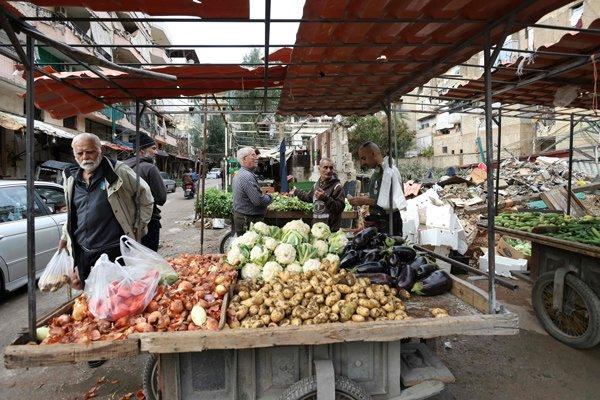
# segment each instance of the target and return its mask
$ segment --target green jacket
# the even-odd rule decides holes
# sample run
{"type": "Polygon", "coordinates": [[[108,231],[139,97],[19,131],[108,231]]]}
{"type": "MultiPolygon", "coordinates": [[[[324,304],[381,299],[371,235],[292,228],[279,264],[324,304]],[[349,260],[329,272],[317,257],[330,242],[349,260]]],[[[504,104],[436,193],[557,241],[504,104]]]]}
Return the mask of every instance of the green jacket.
{"type": "MultiPolygon", "coordinates": [[[[149,187],[144,180],[140,178],[140,235],[136,238],[134,233],[135,215],[136,175],[133,170],[122,162],[112,160],[104,157],[98,168],[102,168],[107,184],[107,190],[108,200],[118,222],[126,235],[138,240],[146,234],[148,224],[152,216],[154,200],[149,187]]],[[[75,179],[79,166],[63,171],[63,181],[67,210],[68,219],[63,228],[62,239],[66,241],[69,253],[73,255],[72,242],[72,234],[75,230],[72,226],[72,201],[75,179]]]]}

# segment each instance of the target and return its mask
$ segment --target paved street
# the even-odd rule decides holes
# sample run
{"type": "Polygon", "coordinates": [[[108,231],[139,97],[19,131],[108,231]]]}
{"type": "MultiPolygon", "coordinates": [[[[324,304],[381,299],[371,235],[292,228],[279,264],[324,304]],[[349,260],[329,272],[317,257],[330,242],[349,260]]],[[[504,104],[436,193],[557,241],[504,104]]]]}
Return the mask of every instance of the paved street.
{"type": "MultiPolygon", "coordinates": [[[[532,314],[528,299],[530,290],[526,285],[519,283],[521,287],[517,293],[509,293],[499,287],[499,296],[510,304],[508,308],[519,314],[522,329],[519,335],[508,337],[472,337],[442,338],[437,342],[439,355],[457,378],[444,395],[438,396],[438,400],[459,399],[541,399],[550,400],[573,399],[597,399],[600,392],[600,381],[597,374],[600,369],[600,348],[584,351],[577,351],[561,344],[545,334],[532,314]]],[[[23,399],[36,400],[81,398],[103,376],[108,380],[98,391],[98,399],[118,399],[126,393],[142,388],[142,371],[147,355],[134,358],[112,360],[94,371],[84,364],[25,370],[7,370],[0,364],[0,399],[23,399]]],[[[168,257],[184,252],[195,252],[199,250],[200,231],[192,223],[194,213],[192,200],[185,200],[180,188],[176,193],[170,194],[166,205],[162,208],[163,222],[161,253],[168,257]]],[[[14,337],[20,328],[26,326],[26,292],[24,289],[8,295],[0,300],[0,345],[3,349],[14,337]]],[[[53,309],[66,299],[66,293],[43,294],[38,292],[38,313],[42,314],[53,309]]],[[[225,234],[226,230],[207,230],[205,236],[205,252],[216,252],[221,237],[225,234]]],[[[209,188],[219,182],[208,182],[209,188]]]]}

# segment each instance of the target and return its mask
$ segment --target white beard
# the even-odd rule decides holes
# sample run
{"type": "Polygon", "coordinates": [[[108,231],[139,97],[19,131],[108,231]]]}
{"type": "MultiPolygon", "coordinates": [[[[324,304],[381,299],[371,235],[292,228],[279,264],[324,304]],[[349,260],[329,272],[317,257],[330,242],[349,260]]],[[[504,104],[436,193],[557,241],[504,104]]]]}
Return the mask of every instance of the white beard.
{"type": "Polygon", "coordinates": [[[97,169],[101,162],[101,156],[99,156],[96,160],[92,161],[87,160],[80,163],[79,164],[80,167],[85,171],[89,173],[93,172],[97,169]]]}

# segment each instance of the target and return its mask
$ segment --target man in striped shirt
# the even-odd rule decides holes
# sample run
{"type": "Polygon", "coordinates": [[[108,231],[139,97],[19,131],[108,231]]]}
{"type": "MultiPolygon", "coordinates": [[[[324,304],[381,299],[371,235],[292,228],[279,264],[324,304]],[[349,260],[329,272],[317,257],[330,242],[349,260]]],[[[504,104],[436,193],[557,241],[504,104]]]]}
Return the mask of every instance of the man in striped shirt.
{"type": "Polygon", "coordinates": [[[238,150],[237,157],[241,167],[234,177],[232,186],[233,194],[233,219],[234,227],[237,237],[245,233],[252,222],[262,221],[267,210],[267,206],[272,202],[272,197],[267,194],[263,194],[253,171],[258,167],[258,156],[253,148],[245,147],[238,150]]]}

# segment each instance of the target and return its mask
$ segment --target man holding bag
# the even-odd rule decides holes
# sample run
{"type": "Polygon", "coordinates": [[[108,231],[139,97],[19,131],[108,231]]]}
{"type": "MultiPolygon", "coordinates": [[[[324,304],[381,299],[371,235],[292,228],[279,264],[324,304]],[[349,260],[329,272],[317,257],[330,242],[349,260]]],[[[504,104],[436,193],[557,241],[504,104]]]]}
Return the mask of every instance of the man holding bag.
{"type": "Polygon", "coordinates": [[[150,189],[144,180],[140,179],[139,202],[139,227],[135,228],[136,206],[136,173],[124,163],[102,156],[101,141],[95,134],[81,133],[72,140],[73,153],[78,165],[64,171],[63,182],[68,216],[59,245],[59,249],[66,248],[74,259],[78,275],[72,277],[72,286],[77,289],[81,289],[93,266],[102,253],[106,253],[112,261],[120,255],[120,237],[124,234],[137,239],[146,234],[148,224],[152,215],[154,202],[150,189]]]}

